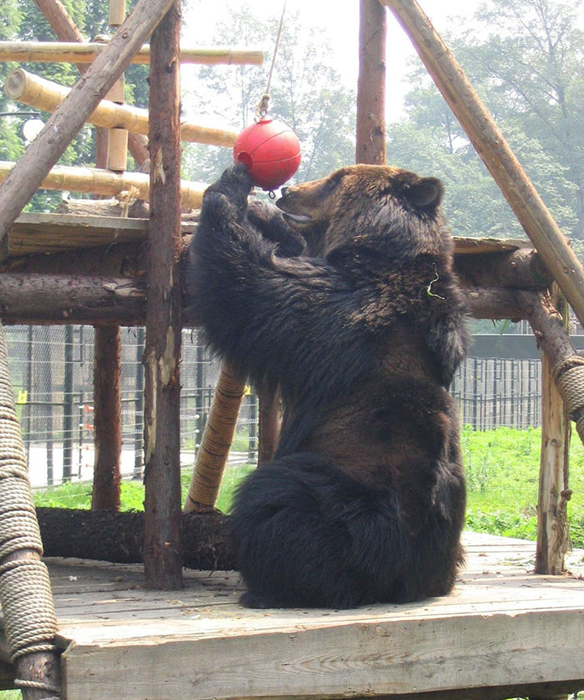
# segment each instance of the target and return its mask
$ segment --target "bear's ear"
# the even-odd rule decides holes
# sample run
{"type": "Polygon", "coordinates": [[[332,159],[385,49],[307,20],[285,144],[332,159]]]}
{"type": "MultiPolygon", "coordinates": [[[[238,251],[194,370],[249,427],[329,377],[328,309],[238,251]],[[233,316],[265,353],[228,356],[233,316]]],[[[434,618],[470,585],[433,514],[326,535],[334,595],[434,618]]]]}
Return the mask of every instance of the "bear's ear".
{"type": "Polygon", "coordinates": [[[426,209],[435,209],[440,203],[443,196],[443,185],[439,179],[433,177],[419,178],[416,182],[410,183],[403,193],[406,199],[415,207],[426,209]]]}

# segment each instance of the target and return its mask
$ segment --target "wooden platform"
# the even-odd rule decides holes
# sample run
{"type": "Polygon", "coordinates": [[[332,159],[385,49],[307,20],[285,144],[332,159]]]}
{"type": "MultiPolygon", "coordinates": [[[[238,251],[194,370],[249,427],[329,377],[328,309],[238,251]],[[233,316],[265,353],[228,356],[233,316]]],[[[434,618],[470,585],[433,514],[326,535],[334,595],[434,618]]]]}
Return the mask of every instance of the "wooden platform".
{"type": "Polygon", "coordinates": [[[351,611],[298,610],[250,611],[237,605],[241,586],[236,572],[209,573],[186,571],[186,588],[178,592],[144,591],[140,565],[116,565],[74,560],[49,560],[60,629],[66,700],[180,700],[222,698],[360,698],[392,695],[407,698],[503,698],[554,691],[584,689],[584,550],[570,555],[570,575],[553,578],[532,575],[534,543],[467,533],[468,565],[452,596],[401,606],[378,605],[351,611]]]}

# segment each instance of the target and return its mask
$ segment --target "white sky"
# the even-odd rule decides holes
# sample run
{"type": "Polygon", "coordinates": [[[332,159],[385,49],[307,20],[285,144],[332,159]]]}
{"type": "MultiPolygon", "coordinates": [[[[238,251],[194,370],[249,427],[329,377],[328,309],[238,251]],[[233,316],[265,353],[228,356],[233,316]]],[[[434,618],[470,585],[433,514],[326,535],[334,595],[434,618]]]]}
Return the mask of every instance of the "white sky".
{"type": "MultiPolygon", "coordinates": [[[[334,54],[342,79],[348,85],[356,88],[358,65],[358,0],[287,0],[286,16],[299,12],[307,25],[312,24],[325,30],[334,54]]],[[[405,87],[403,80],[408,58],[415,53],[406,35],[388,10],[387,35],[387,118],[391,120],[399,118],[405,87]]],[[[183,13],[187,30],[183,33],[189,44],[209,45],[215,23],[224,14],[226,7],[245,3],[232,0],[188,0],[183,5],[183,13]]],[[[420,0],[421,6],[439,32],[444,32],[458,16],[467,17],[472,15],[481,0],[420,0]]],[[[273,17],[280,19],[284,0],[245,0],[251,12],[261,18],[273,17]]],[[[266,37],[265,49],[271,51],[276,37],[266,37]]]]}

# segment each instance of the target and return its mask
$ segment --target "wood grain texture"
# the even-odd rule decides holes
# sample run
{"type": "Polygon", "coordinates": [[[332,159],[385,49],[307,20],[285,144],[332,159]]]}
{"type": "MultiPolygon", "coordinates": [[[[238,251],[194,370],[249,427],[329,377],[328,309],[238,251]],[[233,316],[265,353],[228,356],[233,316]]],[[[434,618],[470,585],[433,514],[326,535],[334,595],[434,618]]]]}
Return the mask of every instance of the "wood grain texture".
{"type": "Polygon", "coordinates": [[[408,605],[377,605],[350,611],[304,610],[247,610],[236,605],[242,588],[236,573],[185,572],[185,589],[175,593],[144,590],[141,567],[49,561],[60,629],[60,642],[66,648],[63,663],[67,700],[103,700],[121,696],[126,700],[205,700],[213,698],[324,698],[397,696],[401,699],[501,700],[523,690],[532,693],[584,689],[584,586],[581,580],[583,551],[575,552],[569,562],[572,576],[552,577],[536,576],[532,573],[535,543],[466,533],[467,566],[452,595],[408,605]]]}
{"type": "Polygon", "coordinates": [[[166,14],[152,36],[150,70],[150,129],[149,140],[151,160],[147,314],[146,321],[144,418],[145,470],[144,474],[145,492],[144,563],[147,585],[152,588],[175,589],[182,587],[181,500],[180,485],[180,367],[182,328],[179,260],[181,247],[180,111],[179,69],[180,3],[176,2],[166,14]]]}

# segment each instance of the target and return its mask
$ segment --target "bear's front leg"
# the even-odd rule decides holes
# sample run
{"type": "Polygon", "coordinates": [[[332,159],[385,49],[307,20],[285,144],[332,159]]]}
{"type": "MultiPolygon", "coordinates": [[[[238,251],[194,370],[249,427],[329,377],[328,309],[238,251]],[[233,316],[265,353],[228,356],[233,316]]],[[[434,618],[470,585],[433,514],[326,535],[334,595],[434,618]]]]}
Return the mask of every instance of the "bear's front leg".
{"type": "Polygon", "coordinates": [[[213,219],[223,216],[227,214],[238,222],[242,222],[245,216],[247,208],[247,199],[252,187],[252,181],[247,168],[243,163],[237,163],[229,169],[225,170],[217,182],[207,188],[204,195],[201,216],[201,220],[213,223],[213,219]]]}

